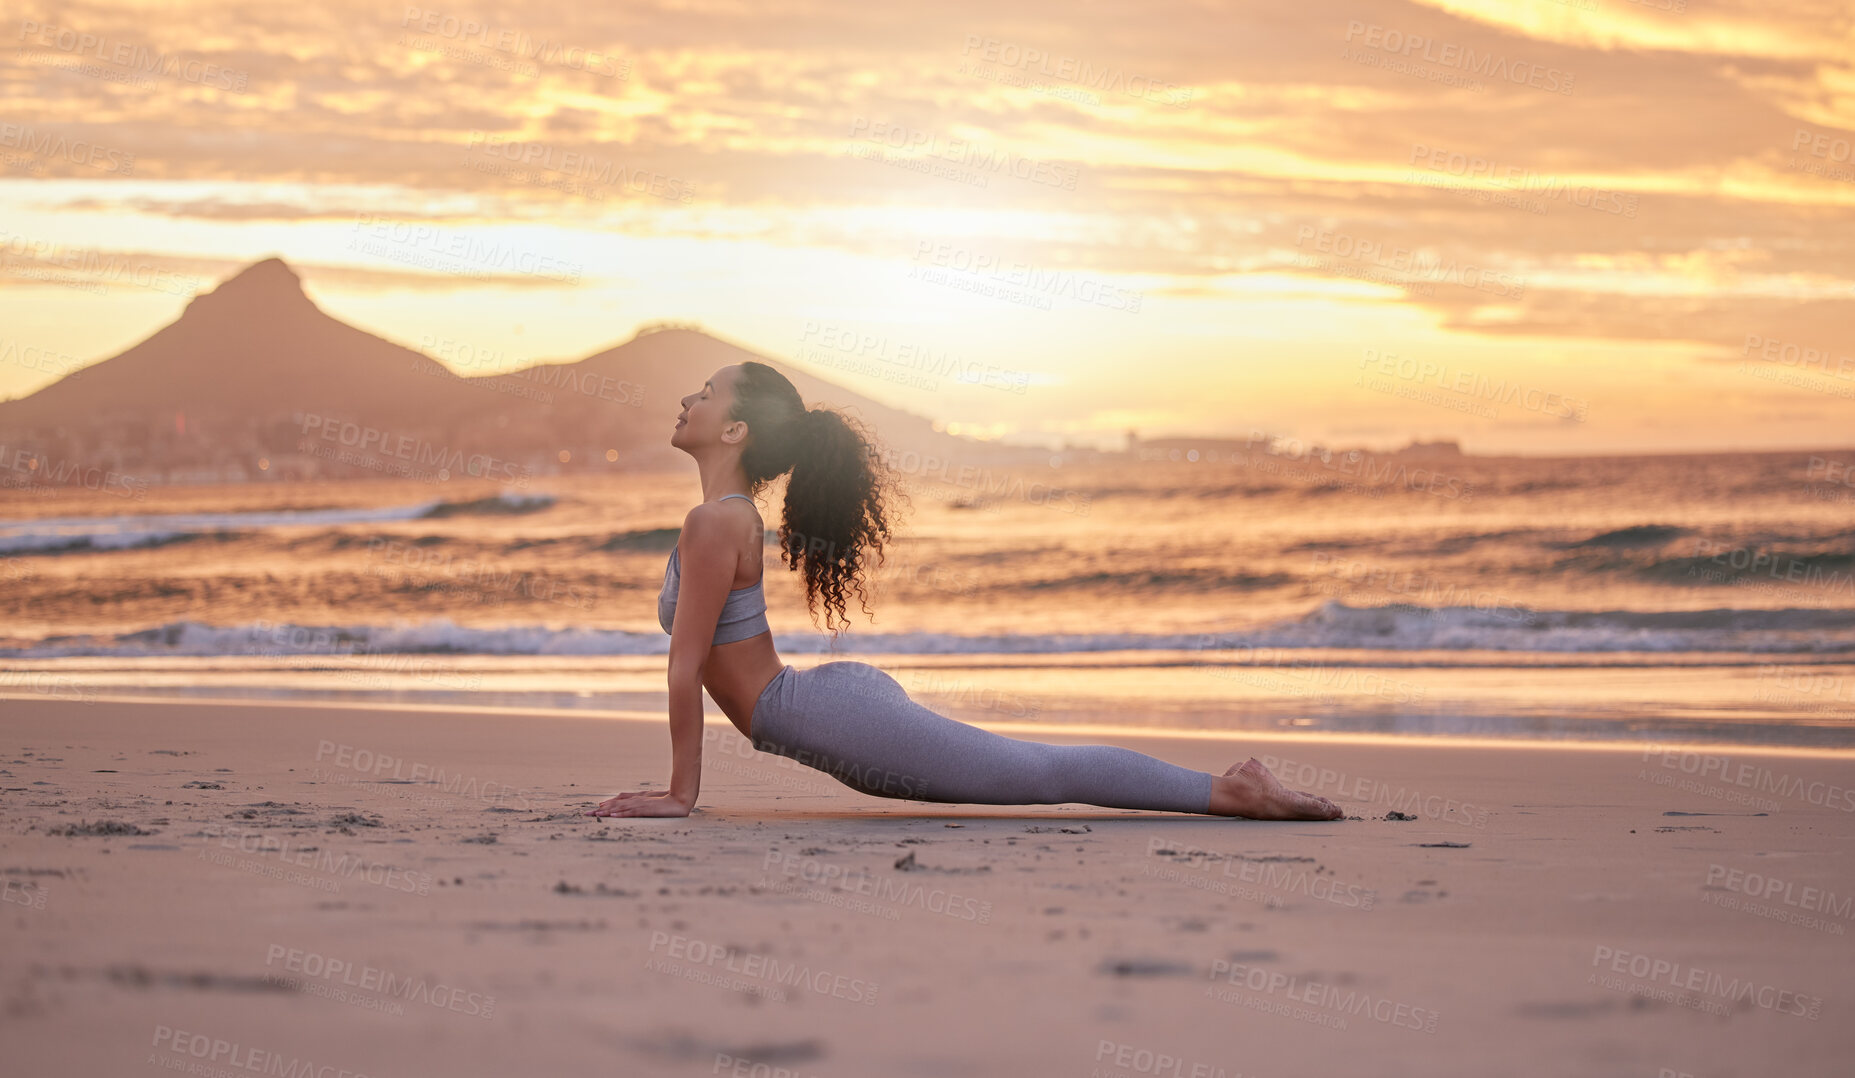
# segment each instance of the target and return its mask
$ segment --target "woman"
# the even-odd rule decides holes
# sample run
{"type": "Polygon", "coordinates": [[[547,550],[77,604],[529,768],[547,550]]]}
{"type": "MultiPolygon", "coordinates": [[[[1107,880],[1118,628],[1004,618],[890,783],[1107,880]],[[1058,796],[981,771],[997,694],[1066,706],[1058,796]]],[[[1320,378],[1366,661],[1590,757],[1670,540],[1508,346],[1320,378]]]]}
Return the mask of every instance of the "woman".
{"type": "Polygon", "coordinates": [[[668,790],[621,792],[586,814],[593,816],[687,816],[696,803],[700,784],[704,687],[755,749],[792,757],[870,795],[947,803],[1018,804],[1075,803],[1265,819],[1323,820],[1340,817],[1342,811],[1326,798],[1288,790],[1254,757],[1220,775],[1194,771],[1120,747],[1053,745],[1007,738],[937,714],[911,699],[892,677],[862,662],[829,662],[803,672],[781,662],[773,647],[762,590],[764,526],[750,495],[790,471],[780,537],[786,562],[804,573],[809,609],[823,605],[827,628],[846,618],[848,592],[862,599],[865,555],[880,556],[890,533],[881,478],[868,439],[845,416],[826,408],[807,409],[790,381],[769,365],[751,361],[722,368],[697,393],[687,396],[670,442],[698,464],[704,500],[687,514],[658,600],[660,622],[670,635],[668,683],[673,767],[668,790]]]}

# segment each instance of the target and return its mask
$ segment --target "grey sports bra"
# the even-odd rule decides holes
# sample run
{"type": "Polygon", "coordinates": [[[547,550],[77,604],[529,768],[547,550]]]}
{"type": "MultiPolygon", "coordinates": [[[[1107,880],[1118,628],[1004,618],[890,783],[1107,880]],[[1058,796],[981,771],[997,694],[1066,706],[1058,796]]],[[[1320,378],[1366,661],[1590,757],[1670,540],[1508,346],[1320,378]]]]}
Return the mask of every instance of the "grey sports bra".
{"type": "MultiPolygon", "coordinates": [[[[712,644],[732,643],[770,631],[763,591],[764,578],[751,586],[730,591],[718,619],[712,644]]],[[[677,550],[673,548],[666,569],[664,584],[660,592],[658,607],[660,627],[667,633],[671,633],[680,583],[680,564],[677,550]]],[[[717,501],[733,497],[753,501],[744,495],[728,494],[717,501]]]]}

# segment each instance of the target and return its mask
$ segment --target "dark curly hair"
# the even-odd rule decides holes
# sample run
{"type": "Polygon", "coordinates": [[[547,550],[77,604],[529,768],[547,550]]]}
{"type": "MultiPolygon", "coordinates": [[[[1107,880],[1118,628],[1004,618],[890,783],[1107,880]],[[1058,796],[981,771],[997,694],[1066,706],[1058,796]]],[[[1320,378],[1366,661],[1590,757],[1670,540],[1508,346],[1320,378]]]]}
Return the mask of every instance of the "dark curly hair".
{"type": "Polygon", "coordinates": [[[886,541],[892,537],[887,500],[895,498],[873,437],[859,421],[826,407],[807,409],[794,385],[775,368],[756,361],[744,361],[734,385],[730,419],[746,422],[749,433],[741,464],[754,497],[775,478],[790,471],[779,532],[783,559],[791,570],[804,572],[808,608],[815,618],[822,604],[826,627],[835,634],[848,625],[847,605],[853,590],[865,615],[870,614],[863,580],[867,556],[873,554],[880,563],[886,541]]]}

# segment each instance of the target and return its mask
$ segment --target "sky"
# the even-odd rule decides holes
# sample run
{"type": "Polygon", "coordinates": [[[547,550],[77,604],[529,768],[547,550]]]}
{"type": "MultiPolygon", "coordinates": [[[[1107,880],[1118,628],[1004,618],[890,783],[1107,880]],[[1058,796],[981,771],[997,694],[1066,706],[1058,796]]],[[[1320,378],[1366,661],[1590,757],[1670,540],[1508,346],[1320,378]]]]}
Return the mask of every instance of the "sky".
{"type": "Polygon", "coordinates": [[[0,27],[0,397],[17,397],[134,344],[177,316],[191,296],[264,256],[284,257],[326,312],[474,375],[591,354],[661,322],[688,323],[969,435],[1021,443],[1119,446],[1126,435],[1280,436],[1375,448],[1449,437],[1471,452],[1545,454],[1804,448],[1855,442],[1855,6],[1829,0],[1314,0],[1280,3],[938,3],[930,5],[724,0],[625,4],[35,3],[26,0],[0,27]]]}

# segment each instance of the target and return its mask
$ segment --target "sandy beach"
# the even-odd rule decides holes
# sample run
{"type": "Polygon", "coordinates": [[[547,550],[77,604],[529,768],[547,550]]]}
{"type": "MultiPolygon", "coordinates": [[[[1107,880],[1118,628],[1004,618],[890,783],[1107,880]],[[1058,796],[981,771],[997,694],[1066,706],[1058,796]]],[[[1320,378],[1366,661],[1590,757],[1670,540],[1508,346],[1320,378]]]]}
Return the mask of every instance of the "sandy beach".
{"type": "Polygon", "coordinates": [[[4,701],[3,1010],[10,1072],[23,1075],[247,1074],[498,1075],[596,1069],[615,1075],[1537,1075],[1842,1075],[1855,1045],[1849,1022],[1853,775],[1847,756],[1769,752],[1115,736],[1115,742],[1208,771],[1254,755],[1345,805],[1353,819],[1318,824],[1264,823],[1066,806],[976,807],[871,799],[785,759],[757,754],[712,709],[700,808],[688,819],[594,820],[577,813],[612,791],[661,783],[668,762],[662,719],[268,704],[12,699],[4,701]]]}

